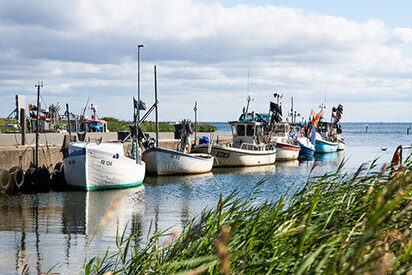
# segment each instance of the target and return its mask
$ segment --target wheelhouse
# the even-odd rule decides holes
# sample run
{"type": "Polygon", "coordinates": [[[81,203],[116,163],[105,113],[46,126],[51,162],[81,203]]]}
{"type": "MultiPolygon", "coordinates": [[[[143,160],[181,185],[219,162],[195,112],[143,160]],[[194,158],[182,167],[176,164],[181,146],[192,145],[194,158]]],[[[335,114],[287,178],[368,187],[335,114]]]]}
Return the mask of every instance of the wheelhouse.
{"type": "Polygon", "coordinates": [[[264,127],[261,122],[251,121],[233,121],[228,123],[231,125],[233,140],[233,147],[240,148],[246,144],[256,145],[264,142],[264,127]]]}

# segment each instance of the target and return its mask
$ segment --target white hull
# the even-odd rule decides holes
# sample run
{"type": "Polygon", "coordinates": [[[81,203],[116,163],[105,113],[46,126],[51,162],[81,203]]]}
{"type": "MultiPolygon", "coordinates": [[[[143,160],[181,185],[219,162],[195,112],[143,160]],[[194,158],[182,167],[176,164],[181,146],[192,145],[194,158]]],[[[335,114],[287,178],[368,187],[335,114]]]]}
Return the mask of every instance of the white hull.
{"type": "Polygon", "coordinates": [[[339,138],[338,141],[338,146],[337,151],[341,151],[345,149],[345,144],[344,140],[339,138]]]}
{"type": "Polygon", "coordinates": [[[300,146],[293,145],[286,143],[276,143],[276,150],[277,148],[276,155],[276,160],[279,161],[284,161],[295,160],[298,158],[300,149],[300,146]]]}
{"type": "Polygon", "coordinates": [[[137,164],[135,160],[125,157],[123,151],[123,145],[114,143],[103,143],[98,145],[94,143],[84,144],[86,143],[71,143],[69,146],[69,155],[64,160],[64,168],[65,178],[69,186],[86,190],[93,190],[117,188],[122,188],[142,185],[145,174],[145,163],[137,164]]]}
{"type": "MultiPolygon", "coordinates": [[[[211,149],[211,154],[215,159],[214,166],[221,167],[248,166],[254,166],[272,164],[275,162],[277,153],[276,149],[270,150],[254,151],[256,150],[248,150],[230,147],[225,147],[221,146],[213,145],[211,149]]],[[[198,146],[194,150],[195,152],[206,153],[208,152],[208,144],[203,144],[198,146]]]]}
{"type": "Polygon", "coordinates": [[[160,175],[183,174],[188,174],[205,173],[210,172],[213,166],[213,159],[210,155],[202,154],[188,154],[171,150],[160,148],[153,147],[147,150],[143,153],[143,160],[146,162],[148,171],[153,174],[160,175]]]}

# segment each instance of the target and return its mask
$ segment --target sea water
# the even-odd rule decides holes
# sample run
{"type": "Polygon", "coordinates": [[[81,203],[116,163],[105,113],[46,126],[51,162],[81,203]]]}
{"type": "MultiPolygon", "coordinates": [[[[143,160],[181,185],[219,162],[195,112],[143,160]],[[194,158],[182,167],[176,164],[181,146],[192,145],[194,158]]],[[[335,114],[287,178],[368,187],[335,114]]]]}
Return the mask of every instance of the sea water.
{"type": "MultiPolygon", "coordinates": [[[[72,273],[81,271],[85,258],[105,253],[108,247],[113,251],[115,247],[116,232],[122,232],[126,228],[126,233],[139,232],[134,239],[134,243],[141,244],[155,232],[179,230],[190,220],[194,218],[205,208],[216,207],[220,194],[224,197],[235,191],[242,197],[248,196],[254,189],[259,181],[264,180],[263,184],[259,186],[259,193],[254,203],[260,203],[266,200],[276,201],[282,196],[288,196],[303,188],[309,176],[313,176],[336,171],[342,161],[346,160],[345,171],[353,172],[363,163],[370,163],[377,158],[377,169],[390,161],[397,145],[412,145],[412,135],[407,135],[407,129],[412,124],[400,123],[368,123],[366,132],[366,123],[343,123],[343,134],[347,148],[342,152],[316,156],[313,160],[284,162],[267,166],[240,168],[225,168],[215,169],[210,173],[200,175],[180,176],[146,177],[144,188],[90,192],[77,191],[55,192],[40,194],[22,194],[11,197],[0,195],[0,273],[20,273],[26,263],[32,272],[45,272],[51,269],[55,272],[72,273]]],[[[225,123],[214,123],[220,132],[230,132],[230,127],[225,123]]],[[[409,154],[409,150],[404,150],[404,159],[409,154]]]]}

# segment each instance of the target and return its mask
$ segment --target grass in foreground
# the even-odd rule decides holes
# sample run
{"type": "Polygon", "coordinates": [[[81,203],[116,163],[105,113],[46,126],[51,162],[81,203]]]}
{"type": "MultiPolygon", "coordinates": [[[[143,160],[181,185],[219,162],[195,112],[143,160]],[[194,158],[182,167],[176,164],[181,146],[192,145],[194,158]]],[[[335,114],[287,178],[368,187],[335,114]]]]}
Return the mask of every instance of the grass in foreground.
{"type": "MultiPolygon", "coordinates": [[[[306,187],[287,201],[282,199],[276,203],[265,203],[255,206],[253,202],[254,194],[247,198],[239,199],[233,194],[218,202],[216,209],[205,211],[195,220],[187,224],[183,231],[168,244],[162,243],[159,238],[161,234],[153,236],[144,247],[131,247],[133,236],[118,236],[117,241],[118,252],[95,257],[85,263],[84,270],[86,274],[120,273],[145,274],[240,274],[306,273],[349,274],[371,273],[375,274],[392,273],[404,274],[412,271],[412,213],[411,209],[412,181],[411,161],[407,163],[394,177],[384,170],[380,172],[368,172],[362,166],[355,175],[342,174],[339,168],[336,173],[309,179],[306,187]]],[[[376,167],[373,162],[370,168],[376,167]]]]}

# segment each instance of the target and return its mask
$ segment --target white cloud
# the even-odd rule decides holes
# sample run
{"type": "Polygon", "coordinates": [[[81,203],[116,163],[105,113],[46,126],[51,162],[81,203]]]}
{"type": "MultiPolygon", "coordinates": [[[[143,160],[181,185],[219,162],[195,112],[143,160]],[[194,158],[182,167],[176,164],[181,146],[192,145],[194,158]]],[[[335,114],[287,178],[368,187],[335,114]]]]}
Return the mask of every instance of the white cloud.
{"type": "MultiPolygon", "coordinates": [[[[219,1],[165,0],[143,1],[122,0],[118,1],[14,1],[0,1],[0,35],[8,38],[0,40],[0,95],[9,101],[0,103],[0,116],[5,116],[13,102],[13,94],[18,91],[30,95],[38,79],[44,80],[51,100],[66,100],[79,110],[89,94],[98,102],[104,115],[131,118],[131,97],[136,94],[136,44],[145,43],[141,52],[142,68],[142,94],[148,103],[153,100],[153,65],[158,64],[159,88],[162,120],[175,120],[192,115],[192,103],[197,100],[203,110],[203,120],[228,120],[236,118],[245,100],[248,68],[250,72],[250,92],[255,97],[254,106],[264,112],[274,90],[281,91],[288,97],[292,96],[303,114],[315,108],[323,100],[324,90],[328,90],[328,102],[345,104],[345,120],[386,120],[389,115],[380,108],[395,106],[401,102],[410,102],[412,63],[411,53],[408,49],[412,43],[412,28],[386,28],[383,22],[373,19],[360,23],[331,15],[306,13],[302,10],[271,5],[259,6],[239,5],[225,8],[219,1]],[[388,102],[360,115],[351,105],[369,104],[384,100],[388,102]]],[[[405,119],[412,116],[412,111],[403,104],[395,112],[403,112],[405,119]]],[[[392,119],[399,119],[399,115],[394,114],[392,119]]]]}

